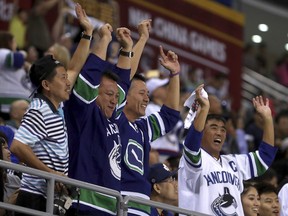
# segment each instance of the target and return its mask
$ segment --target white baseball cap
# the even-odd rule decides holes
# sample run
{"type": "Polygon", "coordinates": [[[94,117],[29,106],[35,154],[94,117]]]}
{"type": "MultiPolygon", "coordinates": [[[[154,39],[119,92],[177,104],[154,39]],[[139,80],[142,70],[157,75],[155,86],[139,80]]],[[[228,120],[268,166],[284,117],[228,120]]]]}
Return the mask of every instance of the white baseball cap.
{"type": "Polygon", "coordinates": [[[152,94],[156,89],[165,85],[169,82],[169,79],[168,78],[162,79],[156,78],[152,78],[147,81],[146,82],[147,89],[149,90],[149,96],[153,95],[152,94]]]}

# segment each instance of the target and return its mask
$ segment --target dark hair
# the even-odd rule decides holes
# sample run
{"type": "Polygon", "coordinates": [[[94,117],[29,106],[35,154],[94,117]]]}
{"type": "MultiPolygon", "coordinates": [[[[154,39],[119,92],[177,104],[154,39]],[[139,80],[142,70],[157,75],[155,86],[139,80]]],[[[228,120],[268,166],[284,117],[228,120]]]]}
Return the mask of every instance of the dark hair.
{"type": "Polygon", "coordinates": [[[206,123],[210,120],[214,119],[220,121],[221,121],[225,124],[226,124],[226,120],[224,116],[223,115],[215,114],[208,114],[206,119],[206,123]]]}
{"type": "Polygon", "coordinates": [[[139,80],[145,82],[146,82],[146,78],[141,74],[137,73],[139,74],[135,74],[132,79],[131,82],[135,80],[139,80]]]}
{"type": "Polygon", "coordinates": [[[108,70],[106,71],[102,74],[102,75],[101,79],[105,77],[106,78],[112,80],[116,82],[119,82],[120,79],[118,75],[113,72],[109,70],[108,70]]]}
{"type": "MultiPolygon", "coordinates": [[[[0,131],[0,142],[2,142],[2,139],[7,143],[8,143],[8,138],[7,135],[4,132],[0,131]],[[1,138],[3,138],[1,139],[1,138]]],[[[1,143],[1,144],[3,144],[1,143]]]]}
{"type": "Polygon", "coordinates": [[[282,110],[278,113],[276,114],[275,119],[275,123],[279,123],[280,119],[284,117],[287,117],[288,119],[288,109],[283,109],[285,110],[282,110]]]}
{"type": "Polygon", "coordinates": [[[54,59],[52,55],[48,55],[41,58],[34,62],[30,69],[29,75],[32,83],[39,93],[41,93],[43,89],[42,84],[41,84],[43,80],[47,80],[51,81],[56,74],[56,68],[60,66],[64,67],[60,62],[54,59]]]}
{"type": "Polygon", "coordinates": [[[259,182],[266,182],[270,181],[275,177],[277,178],[278,177],[276,171],[272,168],[270,168],[266,170],[265,173],[253,179],[256,181],[259,182]]]}
{"type": "Polygon", "coordinates": [[[243,184],[244,188],[243,186],[243,192],[242,190],[241,196],[246,194],[249,190],[251,188],[255,188],[257,191],[258,192],[257,186],[256,185],[257,183],[256,182],[248,181],[244,181],[243,184]]]}
{"type": "Polygon", "coordinates": [[[11,43],[14,37],[12,34],[6,31],[0,31],[0,48],[6,48],[11,50],[12,46],[11,48],[11,43]]]}
{"type": "Polygon", "coordinates": [[[260,182],[262,183],[258,183],[256,186],[259,196],[263,194],[271,193],[275,193],[277,196],[277,190],[275,186],[274,188],[274,186],[270,184],[265,182],[260,182]]]}

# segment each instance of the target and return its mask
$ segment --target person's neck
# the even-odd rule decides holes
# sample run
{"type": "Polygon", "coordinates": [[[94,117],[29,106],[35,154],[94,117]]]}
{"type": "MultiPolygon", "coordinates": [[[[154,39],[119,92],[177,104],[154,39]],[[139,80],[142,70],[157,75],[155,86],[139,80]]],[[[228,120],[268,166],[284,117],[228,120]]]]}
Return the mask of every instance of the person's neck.
{"type": "Polygon", "coordinates": [[[56,98],[48,94],[43,93],[45,94],[43,94],[48,100],[49,98],[49,100],[53,105],[56,109],[57,111],[59,107],[61,102],[59,102],[59,101],[55,99],[56,98]]]}
{"type": "Polygon", "coordinates": [[[125,106],[123,111],[125,115],[129,122],[133,122],[132,123],[136,121],[137,117],[132,114],[130,114],[132,113],[128,111],[130,110],[125,109],[125,106]]]}

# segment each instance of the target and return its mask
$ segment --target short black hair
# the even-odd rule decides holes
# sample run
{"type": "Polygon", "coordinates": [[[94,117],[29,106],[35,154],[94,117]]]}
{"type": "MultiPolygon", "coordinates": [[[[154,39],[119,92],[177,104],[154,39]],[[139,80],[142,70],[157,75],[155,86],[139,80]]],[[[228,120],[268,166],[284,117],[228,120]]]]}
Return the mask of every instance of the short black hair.
{"type": "Polygon", "coordinates": [[[256,186],[259,196],[261,196],[263,194],[271,193],[275,193],[277,196],[277,188],[275,187],[271,184],[265,182],[261,182],[261,183],[256,184],[256,186]]]}
{"type": "Polygon", "coordinates": [[[282,110],[278,113],[276,114],[275,119],[275,123],[277,123],[278,124],[281,118],[286,117],[288,118],[288,109],[284,109],[282,110]]]}
{"type": "Polygon", "coordinates": [[[251,181],[247,180],[249,181],[243,181],[243,187],[244,185],[243,190],[241,194],[241,195],[245,195],[249,190],[251,188],[255,188],[257,191],[258,193],[257,184],[258,183],[251,181]]]}
{"type": "Polygon", "coordinates": [[[119,82],[120,80],[119,76],[113,72],[109,70],[106,70],[102,75],[101,79],[104,77],[108,79],[112,80],[116,82],[119,82]]]}
{"type": "Polygon", "coordinates": [[[1,142],[6,141],[7,145],[8,143],[8,138],[6,134],[4,132],[0,131],[0,143],[3,144],[3,143],[1,142]]]}
{"type": "Polygon", "coordinates": [[[43,80],[50,80],[55,76],[56,72],[56,67],[60,66],[64,67],[60,62],[54,59],[52,55],[48,55],[39,59],[33,63],[30,69],[29,74],[30,79],[32,83],[39,93],[40,92],[42,91],[42,86],[41,84],[43,80]]]}
{"type": "Polygon", "coordinates": [[[220,121],[221,121],[225,124],[226,124],[226,120],[224,116],[223,115],[215,114],[208,114],[206,119],[206,123],[210,120],[214,119],[220,121]]]}
{"type": "Polygon", "coordinates": [[[139,80],[145,82],[146,84],[146,77],[145,79],[144,75],[137,73],[139,74],[135,74],[132,79],[131,82],[135,80],[139,80]]]}

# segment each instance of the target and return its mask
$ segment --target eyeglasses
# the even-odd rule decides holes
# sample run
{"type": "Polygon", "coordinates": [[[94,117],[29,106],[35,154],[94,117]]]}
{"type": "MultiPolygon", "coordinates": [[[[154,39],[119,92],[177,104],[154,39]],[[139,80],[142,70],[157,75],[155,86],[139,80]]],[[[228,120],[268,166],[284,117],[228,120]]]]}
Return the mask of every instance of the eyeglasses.
{"type": "Polygon", "coordinates": [[[176,178],[175,180],[175,177],[172,177],[172,176],[168,178],[160,182],[160,183],[165,182],[171,183],[175,182],[176,178]]]}

